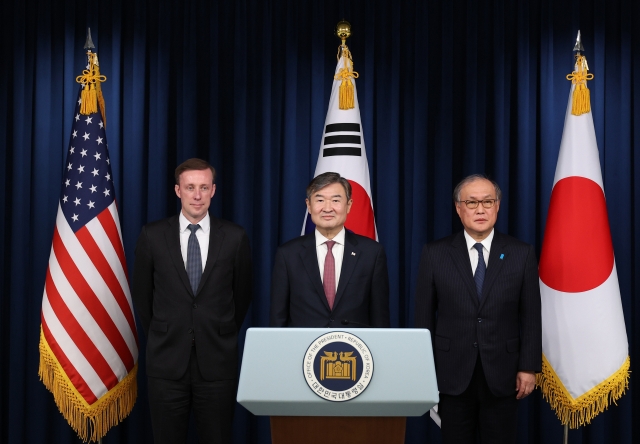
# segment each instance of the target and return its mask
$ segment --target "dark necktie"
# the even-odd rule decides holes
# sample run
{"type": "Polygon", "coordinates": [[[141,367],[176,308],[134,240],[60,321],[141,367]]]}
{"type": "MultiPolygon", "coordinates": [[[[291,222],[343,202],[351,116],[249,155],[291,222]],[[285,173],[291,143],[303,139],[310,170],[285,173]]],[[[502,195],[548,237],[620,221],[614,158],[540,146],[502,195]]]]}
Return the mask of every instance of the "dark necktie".
{"type": "Polygon", "coordinates": [[[476,243],[474,246],[478,252],[478,264],[475,273],[474,278],[476,285],[477,293],[479,299],[482,295],[483,282],[485,277],[486,271],[486,265],[483,254],[483,245],[480,243],[476,243]]]}
{"type": "Polygon", "coordinates": [[[324,264],[323,285],[329,306],[332,310],[335,299],[336,291],[335,266],[335,260],[332,252],[332,248],[336,242],[334,241],[326,241],[327,251],[324,264]]]}
{"type": "Polygon", "coordinates": [[[188,227],[191,232],[188,240],[187,253],[186,269],[192,288],[195,297],[202,275],[202,259],[200,247],[198,240],[196,236],[196,232],[201,225],[190,224],[188,227]]]}

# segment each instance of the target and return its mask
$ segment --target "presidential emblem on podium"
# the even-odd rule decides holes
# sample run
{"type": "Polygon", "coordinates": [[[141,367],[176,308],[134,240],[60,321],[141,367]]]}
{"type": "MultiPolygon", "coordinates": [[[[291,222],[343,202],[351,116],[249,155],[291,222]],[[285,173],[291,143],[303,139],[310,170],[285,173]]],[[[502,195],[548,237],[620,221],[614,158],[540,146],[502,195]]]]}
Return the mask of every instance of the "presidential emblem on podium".
{"type": "Polygon", "coordinates": [[[348,332],[337,331],[324,334],[315,340],[307,349],[303,362],[303,371],[306,382],[314,393],[324,399],[331,401],[348,401],[360,395],[367,387],[372,379],[374,366],[371,352],[366,344],[358,337],[348,332]]]}
{"type": "Polygon", "coordinates": [[[330,352],[324,351],[325,356],[321,356],[320,380],[329,379],[351,379],[355,381],[357,370],[357,358],[351,356],[354,352],[330,352]]]}

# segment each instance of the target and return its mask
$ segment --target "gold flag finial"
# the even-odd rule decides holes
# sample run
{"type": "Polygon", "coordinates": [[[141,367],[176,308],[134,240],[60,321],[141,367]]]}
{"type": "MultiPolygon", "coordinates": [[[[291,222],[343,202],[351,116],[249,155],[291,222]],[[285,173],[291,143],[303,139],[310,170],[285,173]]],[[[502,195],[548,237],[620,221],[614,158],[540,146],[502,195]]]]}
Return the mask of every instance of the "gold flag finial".
{"type": "Polygon", "coordinates": [[[578,31],[576,43],[574,46],[575,56],[575,70],[566,76],[567,80],[570,80],[575,86],[572,99],[572,114],[578,116],[590,112],[590,92],[587,86],[587,80],[591,80],[595,77],[593,74],[586,72],[589,70],[586,58],[579,52],[584,50],[581,39],[580,31],[578,31]]]}
{"type": "Polygon", "coordinates": [[[342,45],[346,45],[346,39],[350,37],[351,33],[351,27],[350,23],[344,20],[341,20],[336,26],[336,34],[342,41],[342,45]]]}
{"type": "Polygon", "coordinates": [[[336,26],[336,35],[342,40],[342,44],[338,48],[337,60],[343,59],[343,66],[340,70],[334,77],[335,80],[342,80],[339,91],[339,109],[351,109],[355,107],[355,95],[353,83],[351,79],[359,76],[357,72],[353,71],[353,61],[349,50],[346,44],[346,40],[351,34],[351,26],[349,22],[342,20],[336,26]]]}

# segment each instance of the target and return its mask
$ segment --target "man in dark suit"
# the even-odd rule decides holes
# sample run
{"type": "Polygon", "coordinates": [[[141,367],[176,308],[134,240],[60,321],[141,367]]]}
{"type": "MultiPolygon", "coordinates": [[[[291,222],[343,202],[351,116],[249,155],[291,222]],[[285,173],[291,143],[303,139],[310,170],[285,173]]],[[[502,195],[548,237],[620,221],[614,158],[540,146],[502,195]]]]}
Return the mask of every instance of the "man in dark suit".
{"type": "Polygon", "coordinates": [[[307,188],[307,208],[316,227],[314,233],[296,238],[282,245],[277,251],[272,276],[270,322],[271,327],[389,327],[389,289],[386,257],[383,247],[373,240],[345,230],[344,226],[352,204],[351,186],[347,180],[336,173],[328,172],[315,177],[307,188]]]}
{"type": "Polygon", "coordinates": [[[190,410],[194,411],[200,443],[230,443],[237,380],[237,336],[251,300],[251,257],[247,235],[240,226],[209,215],[208,210],[215,191],[215,170],[204,160],[188,159],[175,170],[175,191],[181,202],[181,214],[145,225],[137,242],[132,294],[147,340],[146,359],[150,408],[155,442],[173,444],[186,441],[190,410]]]}
{"type": "Polygon", "coordinates": [[[494,229],[500,205],[501,192],[497,184],[480,175],[472,175],[460,182],[453,193],[456,209],[464,227],[462,232],[426,245],[422,252],[417,284],[415,326],[429,329],[432,335],[440,400],[438,412],[441,417],[443,443],[474,443],[478,432],[482,443],[512,443],[516,441],[517,402],[531,393],[535,386],[535,372],[541,371],[541,308],[536,256],[533,247],[494,229]]]}

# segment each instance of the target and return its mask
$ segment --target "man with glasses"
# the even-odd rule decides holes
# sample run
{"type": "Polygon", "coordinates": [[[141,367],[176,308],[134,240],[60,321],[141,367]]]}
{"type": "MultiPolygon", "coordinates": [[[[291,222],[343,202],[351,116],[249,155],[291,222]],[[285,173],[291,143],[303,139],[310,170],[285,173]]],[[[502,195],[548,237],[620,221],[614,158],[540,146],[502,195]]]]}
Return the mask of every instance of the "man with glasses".
{"type": "Polygon", "coordinates": [[[440,399],[438,410],[441,419],[443,443],[473,443],[479,433],[482,443],[516,443],[517,400],[527,397],[535,388],[535,372],[541,372],[541,311],[537,261],[533,247],[494,229],[500,207],[501,193],[499,186],[482,175],[471,175],[462,180],[454,190],[454,204],[465,230],[427,245],[423,248],[417,282],[415,327],[430,329],[432,337],[440,399]]]}

